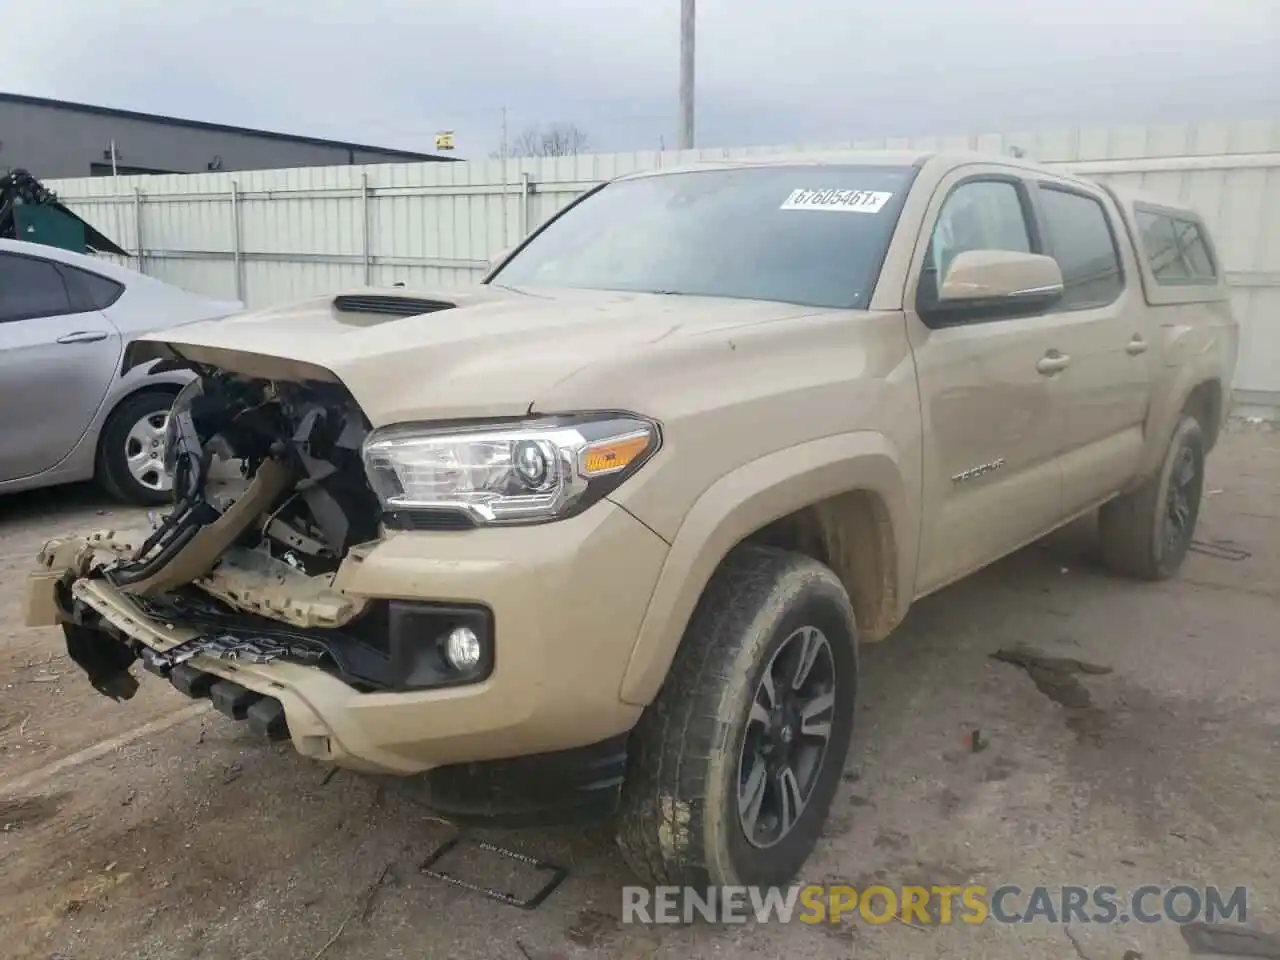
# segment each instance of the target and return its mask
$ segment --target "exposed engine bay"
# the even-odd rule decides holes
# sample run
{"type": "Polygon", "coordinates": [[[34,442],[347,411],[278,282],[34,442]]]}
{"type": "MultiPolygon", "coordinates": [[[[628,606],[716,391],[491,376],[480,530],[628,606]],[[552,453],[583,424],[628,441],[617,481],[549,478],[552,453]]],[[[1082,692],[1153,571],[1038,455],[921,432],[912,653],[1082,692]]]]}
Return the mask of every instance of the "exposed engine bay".
{"type": "Polygon", "coordinates": [[[112,531],[45,545],[40,564],[51,573],[61,571],[54,593],[71,655],[101,692],[120,699],[131,696],[137,685],[126,669],[136,658],[160,673],[196,655],[258,663],[285,660],[327,667],[362,690],[393,686],[385,640],[387,611],[368,598],[346,596],[336,582],[341,562],[356,547],[378,541],[380,506],[366,478],[360,449],[370,426],[346,390],[337,385],[266,381],[206,369],[175,401],[167,426],[164,464],[174,478],[175,504],[144,536],[112,531]],[[220,495],[210,478],[215,457],[240,462],[244,490],[220,495]],[[141,618],[166,624],[171,636],[143,645],[133,636],[141,618]],[[121,642],[103,644],[103,631],[121,642]]]}
{"type": "Polygon", "coordinates": [[[213,373],[192,384],[174,403],[166,436],[166,467],[174,478],[176,506],[135,554],[107,575],[117,587],[142,583],[155,576],[205,529],[216,527],[234,508],[234,501],[220,502],[209,497],[209,472],[215,454],[241,461],[255,505],[265,508],[232,542],[252,552],[242,556],[256,574],[280,562],[309,577],[333,572],[352,545],[377,537],[378,503],[365,478],[360,447],[369,427],[343,388],[322,384],[309,386],[213,373]]]}

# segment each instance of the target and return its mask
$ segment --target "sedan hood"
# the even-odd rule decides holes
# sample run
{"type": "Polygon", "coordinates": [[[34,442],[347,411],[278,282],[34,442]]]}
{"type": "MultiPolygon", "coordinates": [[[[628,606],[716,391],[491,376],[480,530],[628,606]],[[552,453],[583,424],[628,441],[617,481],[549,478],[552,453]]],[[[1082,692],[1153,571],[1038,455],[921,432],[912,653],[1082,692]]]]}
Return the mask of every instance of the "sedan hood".
{"type": "Polygon", "coordinates": [[[530,411],[539,394],[595,363],[641,351],[663,340],[814,313],[814,308],[749,300],[587,291],[523,292],[493,285],[481,285],[461,291],[425,293],[395,289],[360,290],[151,333],[132,344],[127,365],[164,355],[261,378],[339,382],[346,386],[374,427],[411,420],[520,416],[530,411]]]}

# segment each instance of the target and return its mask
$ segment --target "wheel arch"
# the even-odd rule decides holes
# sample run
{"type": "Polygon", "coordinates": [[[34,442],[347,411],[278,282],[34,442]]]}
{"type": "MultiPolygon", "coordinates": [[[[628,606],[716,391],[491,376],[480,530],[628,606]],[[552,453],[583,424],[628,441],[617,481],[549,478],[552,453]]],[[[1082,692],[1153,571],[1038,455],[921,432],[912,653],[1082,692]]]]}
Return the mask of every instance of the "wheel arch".
{"type": "Polygon", "coordinates": [[[749,542],[779,546],[811,556],[831,566],[847,586],[863,640],[882,639],[904,615],[911,592],[916,553],[915,537],[909,536],[911,511],[897,449],[884,435],[873,432],[855,432],[815,440],[767,456],[731,471],[701,494],[679,527],[648,605],[623,678],[620,696],[625,702],[645,706],[657,694],[695,608],[716,569],[734,547],[749,542]]]}
{"type": "Polygon", "coordinates": [[[1178,369],[1172,381],[1162,393],[1164,400],[1154,407],[1147,426],[1148,440],[1140,470],[1135,478],[1135,484],[1154,474],[1161,466],[1170,440],[1182,415],[1190,415],[1199,422],[1205,437],[1206,454],[1216,446],[1227,411],[1228,394],[1222,380],[1216,372],[1185,366],[1178,369]]]}
{"type": "Polygon", "coordinates": [[[793,511],[749,534],[742,542],[774,547],[811,557],[832,569],[847,590],[855,613],[860,639],[870,641],[882,639],[897,622],[897,557],[898,549],[891,512],[882,494],[872,489],[858,488],[833,495],[793,511]]]}
{"type": "Polygon", "coordinates": [[[1203,379],[1190,389],[1182,405],[1182,412],[1191,416],[1199,422],[1204,435],[1206,452],[1211,451],[1217,442],[1223,418],[1223,386],[1218,378],[1203,379]]]}

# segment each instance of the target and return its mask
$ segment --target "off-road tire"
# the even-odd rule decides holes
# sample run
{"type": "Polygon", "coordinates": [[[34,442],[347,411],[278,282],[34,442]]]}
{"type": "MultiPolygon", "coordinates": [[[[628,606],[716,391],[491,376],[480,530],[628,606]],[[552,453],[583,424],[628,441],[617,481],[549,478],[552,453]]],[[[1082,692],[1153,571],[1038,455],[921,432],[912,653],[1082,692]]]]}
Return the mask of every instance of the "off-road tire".
{"type": "Polygon", "coordinates": [[[149,414],[168,410],[172,406],[175,394],[159,390],[145,390],[127,397],[112,411],[101,432],[97,452],[96,479],[111,496],[126,503],[142,506],[159,506],[173,502],[172,491],[163,492],[151,489],[136,480],[130,473],[124,458],[125,443],[128,432],[141,418],[149,414]]]}
{"type": "Polygon", "coordinates": [[[784,885],[794,880],[819,839],[848,754],[858,679],[857,629],[852,607],[843,585],[829,568],[807,557],[776,549],[751,546],[733,550],[712,578],[693,615],[660,692],[633,732],[627,779],[622,792],[617,838],[625,860],[638,877],[653,885],[784,885]],[[774,845],[762,849],[749,843],[738,813],[738,790],[744,731],[764,671],[788,637],[805,624],[819,627],[829,642],[835,687],[830,736],[808,799],[790,832],[774,845]]]}
{"type": "Polygon", "coordinates": [[[1099,532],[1102,557],[1109,569],[1124,576],[1150,581],[1168,579],[1178,571],[1191,544],[1202,498],[1206,452],[1203,429],[1195,418],[1183,415],[1176,426],[1160,470],[1140,487],[1103,505],[1099,513],[1099,532]],[[1169,516],[1169,495],[1175,472],[1184,457],[1190,457],[1195,471],[1188,497],[1189,518],[1181,535],[1171,544],[1165,539],[1171,523],[1169,516]]]}

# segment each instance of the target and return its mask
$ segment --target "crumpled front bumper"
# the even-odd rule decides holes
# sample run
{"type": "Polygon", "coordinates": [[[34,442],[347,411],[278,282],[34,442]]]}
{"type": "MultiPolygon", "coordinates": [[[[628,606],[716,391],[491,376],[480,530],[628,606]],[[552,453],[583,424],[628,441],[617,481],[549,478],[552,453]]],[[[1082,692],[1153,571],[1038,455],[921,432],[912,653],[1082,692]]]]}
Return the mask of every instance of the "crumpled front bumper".
{"type": "MultiPolygon", "coordinates": [[[[577,517],[536,527],[482,529],[465,533],[413,531],[395,532],[350,554],[333,580],[333,591],[350,601],[414,601],[480,605],[492,613],[494,668],[483,681],[440,689],[362,691],[320,667],[279,660],[260,664],[197,655],[167,673],[176,687],[191,696],[209,696],[217,707],[273,736],[287,737],[303,756],[365,772],[409,775],[452,764],[575,749],[628,732],[639,717],[640,708],[620,701],[619,691],[635,639],[666,555],[668,545],[626,512],[606,501],[577,517]]],[[[102,642],[119,644],[112,631],[161,654],[199,635],[191,625],[157,619],[130,593],[88,573],[92,563],[131,547],[136,537],[98,536],[52,541],[41,554],[41,568],[30,575],[27,604],[28,626],[68,623],[68,601],[84,606],[112,628],[100,634],[102,642]]]]}

